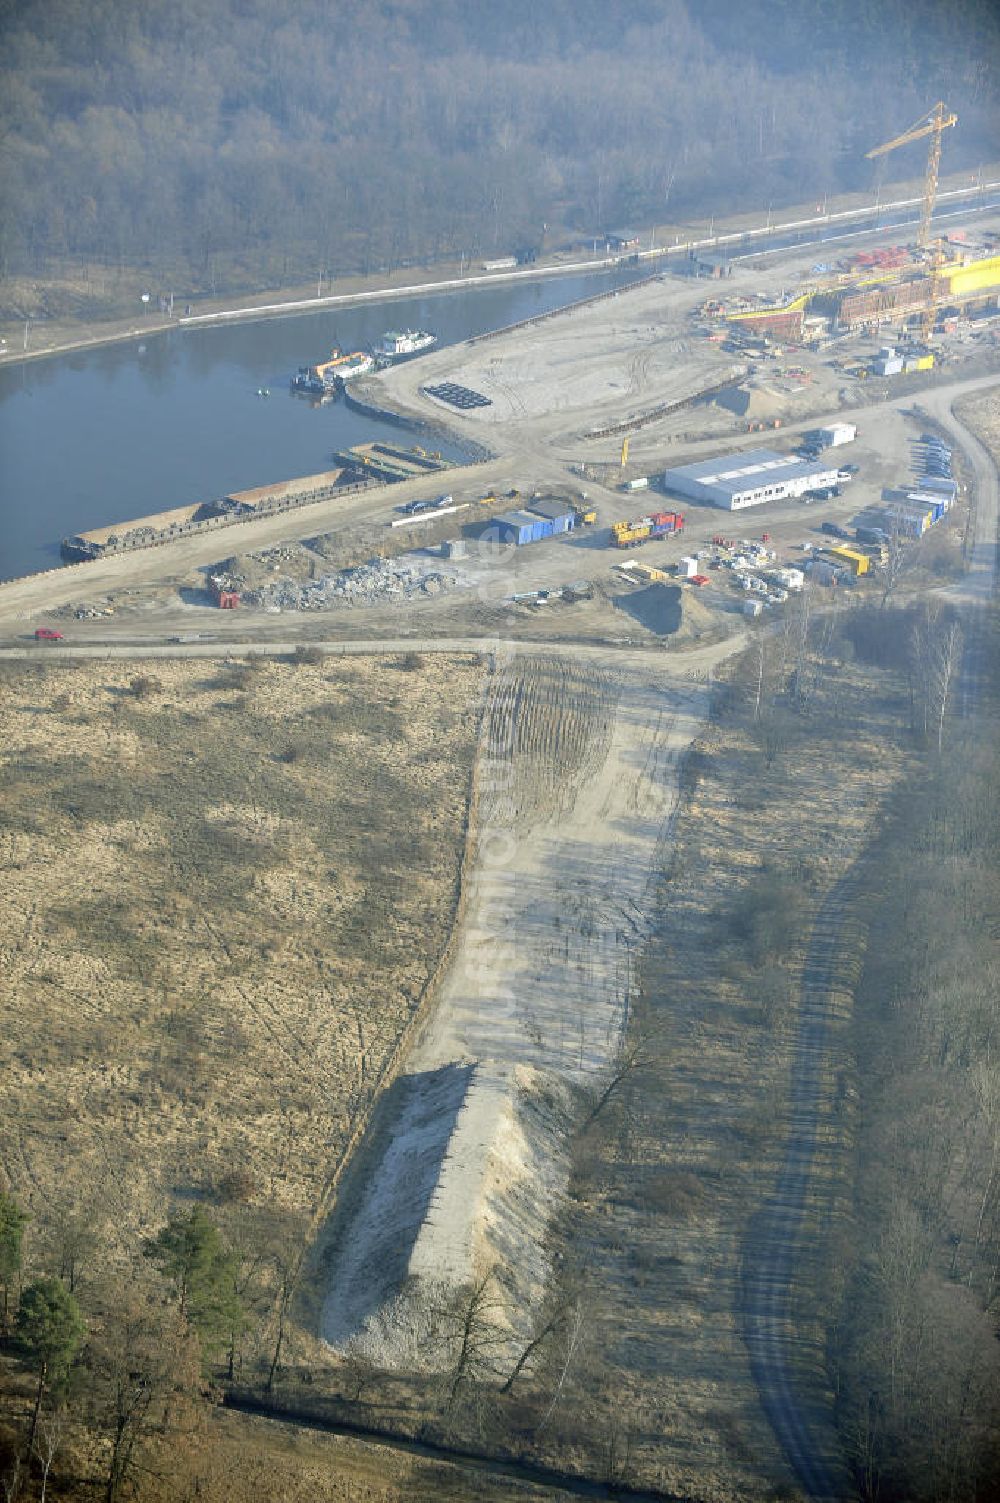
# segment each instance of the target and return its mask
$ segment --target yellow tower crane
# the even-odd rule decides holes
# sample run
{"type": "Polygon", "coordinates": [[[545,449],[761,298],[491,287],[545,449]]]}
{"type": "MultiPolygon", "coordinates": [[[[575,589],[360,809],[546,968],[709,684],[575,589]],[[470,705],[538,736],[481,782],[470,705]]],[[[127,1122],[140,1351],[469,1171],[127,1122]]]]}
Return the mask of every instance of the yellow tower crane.
{"type": "Polygon", "coordinates": [[[904,133],[866,153],[866,158],[871,159],[884,155],[900,147],[927,136],[931,137],[924,183],[922,212],[918,234],[918,245],[922,247],[928,245],[932,217],[936,198],[941,151],[941,136],[944,129],[954,126],[957,122],[957,116],[940,100],[904,133]]]}
{"type": "MultiPolygon", "coordinates": [[[[932,108],[904,133],[866,153],[868,159],[876,158],[925,137],[930,136],[930,144],[925,175],[921,216],[917,239],[918,246],[924,250],[929,246],[931,225],[936,199],[941,152],[941,138],[943,130],[957,124],[957,117],[942,101],[938,101],[932,108]]],[[[932,249],[929,297],[921,318],[922,337],[926,340],[932,332],[935,318],[940,270],[944,260],[941,241],[935,241],[932,249]]]]}

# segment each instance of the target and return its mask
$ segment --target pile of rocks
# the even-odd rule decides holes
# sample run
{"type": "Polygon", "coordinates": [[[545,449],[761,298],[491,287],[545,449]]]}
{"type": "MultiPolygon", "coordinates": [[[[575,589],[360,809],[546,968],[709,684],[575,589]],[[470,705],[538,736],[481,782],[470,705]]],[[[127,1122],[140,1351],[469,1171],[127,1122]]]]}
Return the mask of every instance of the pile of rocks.
{"type": "Polygon", "coordinates": [[[357,567],[304,582],[281,576],[243,592],[243,600],[248,605],[285,611],[325,610],[342,605],[372,605],[394,600],[409,600],[432,597],[457,586],[460,581],[456,571],[441,568],[435,560],[409,559],[374,559],[357,567]]]}

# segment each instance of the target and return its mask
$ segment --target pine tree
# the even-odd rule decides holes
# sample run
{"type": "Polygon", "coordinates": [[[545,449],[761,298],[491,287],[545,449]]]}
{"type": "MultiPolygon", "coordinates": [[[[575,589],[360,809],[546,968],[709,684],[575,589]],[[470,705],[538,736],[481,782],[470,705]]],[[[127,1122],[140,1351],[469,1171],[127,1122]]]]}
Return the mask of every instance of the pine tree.
{"type": "Polygon", "coordinates": [[[195,1208],[187,1218],[172,1218],[156,1237],[147,1241],[144,1251],[173,1285],[183,1314],[200,1337],[206,1351],[213,1351],[243,1326],[246,1317],[243,1303],[237,1291],[236,1259],[223,1245],[218,1229],[200,1208],[195,1208]]]}

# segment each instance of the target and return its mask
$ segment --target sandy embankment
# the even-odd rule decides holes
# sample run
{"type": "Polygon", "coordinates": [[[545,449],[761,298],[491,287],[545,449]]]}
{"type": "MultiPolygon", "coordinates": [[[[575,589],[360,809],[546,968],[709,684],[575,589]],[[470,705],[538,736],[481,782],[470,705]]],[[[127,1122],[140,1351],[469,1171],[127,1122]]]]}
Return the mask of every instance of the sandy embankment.
{"type": "Polygon", "coordinates": [[[481,805],[477,862],[470,884],[464,929],[437,1007],[388,1106],[387,1147],[356,1203],[350,1222],[337,1229],[321,1332],[336,1349],[360,1351],[384,1365],[436,1367],[449,1359],[434,1337],[434,1316],[451,1294],[493,1268],[504,1318],[515,1331],[529,1325],[548,1272],[543,1240],[550,1216],[567,1188],[566,1133],[574,1088],[593,1081],[615,1052],[627,1011],[632,969],[646,929],[652,875],[676,806],[679,760],[697,732],[707,707],[707,687],[679,688],[655,667],[639,679],[594,666],[569,668],[513,655],[497,674],[486,750],[480,770],[481,805]]]}

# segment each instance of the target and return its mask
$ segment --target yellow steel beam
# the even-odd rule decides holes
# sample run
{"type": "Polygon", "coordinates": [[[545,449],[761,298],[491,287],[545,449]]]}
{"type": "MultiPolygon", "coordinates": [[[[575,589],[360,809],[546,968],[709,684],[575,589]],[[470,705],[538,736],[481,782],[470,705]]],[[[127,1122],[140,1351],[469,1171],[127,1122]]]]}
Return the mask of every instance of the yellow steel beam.
{"type": "Polygon", "coordinates": [[[940,100],[931,110],[904,133],[864,154],[869,160],[887,153],[897,148],[957,124],[957,116],[953,113],[945,113],[947,108],[940,100]]]}

